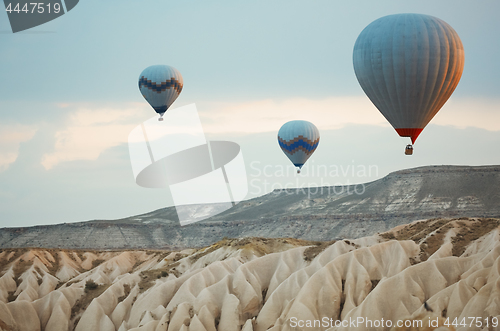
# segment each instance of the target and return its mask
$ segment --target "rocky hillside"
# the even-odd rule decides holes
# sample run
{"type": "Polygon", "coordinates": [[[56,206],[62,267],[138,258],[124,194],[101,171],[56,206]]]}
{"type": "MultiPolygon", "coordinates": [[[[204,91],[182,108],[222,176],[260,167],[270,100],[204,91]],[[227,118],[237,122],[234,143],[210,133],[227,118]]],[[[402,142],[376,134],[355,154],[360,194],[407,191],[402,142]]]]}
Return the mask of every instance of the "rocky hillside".
{"type": "MultiPolygon", "coordinates": [[[[346,187],[323,187],[307,189],[294,189],[275,191],[261,197],[242,202],[231,209],[207,220],[183,227],[179,226],[175,207],[164,208],[145,214],[118,220],[105,220],[24,228],[0,228],[0,247],[50,247],[95,249],[144,248],[168,248],[199,247],[212,244],[224,237],[234,238],[243,237],[288,237],[309,240],[331,240],[341,238],[355,238],[371,235],[416,220],[440,217],[500,217],[500,166],[467,167],[463,166],[430,166],[394,172],[379,180],[361,185],[346,187]]],[[[208,208],[217,208],[217,205],[198,205],[191,208],[192,215],[203,213],[208,208]]]]}
{"type": "Polygon", "coordinates": [[[359,330],[409,330],[403,323],[413,323],[413,330],[454,330],[453,322],[458,330],[499,330],[500,307],[500,219],[455,218],[417,221],[378,235],[349,240],[314,242],[287,238],[277,239],[251,238],[223,240],[204,248],[175,251],[148,250],[100,251],[45,249],[4,249],[0,251],[0,330],[101,331],[170,331],[359,330]],[[323,324],[311,327],[306,326],[316,320],[323,324]],[[349,321],[366,321],[354,326],[349,321]],[[370,327],[367,320],[380,325],[370,327]],[[399,320],[403,327],[395,328],[399,320]]]}

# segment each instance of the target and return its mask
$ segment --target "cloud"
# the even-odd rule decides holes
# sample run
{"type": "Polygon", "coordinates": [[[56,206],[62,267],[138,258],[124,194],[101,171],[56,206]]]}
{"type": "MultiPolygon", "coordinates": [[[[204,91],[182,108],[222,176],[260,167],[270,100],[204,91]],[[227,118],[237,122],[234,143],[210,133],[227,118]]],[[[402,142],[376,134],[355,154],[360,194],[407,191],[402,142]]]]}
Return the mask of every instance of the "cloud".
{"type": "Polygon", "coordinates": [[[0,125],[0,171],[6,170],[10,164],[14,162],[17,159],[19,151],[19,147],[21,143],[31,140],[35,134],[37,130],[35,126],[31,125],[23,125],[19,124],[11,125],[7,125],[3,124],[5,125],[0,125]]]}
{"type": "MultiPolygon", "coordinates": [[[[207,133],[246,133],[269,132],[277,131],[285,122],[298,119],[307,120],[314,123],[320,130],[339,129],[351,124],[386,126],[391,127],[388,123],[366,96],[354,96],[352,97],[334,97],[317,100],[301,98],[292,98],[279,101],[269,99],[249,102],[203,103],[198,107],[204,128],[207,133]]],[[[454,126],[459,128],[474,127],[494,131],[500,130],[500,99],[468,98],[452,98],[441,110],[436,116],[431,123],[439,125],[454,126]]]]}
{"type": "MultiPolygon", "coordinates": [[[[351,123],[386,125],[384,118],[377,112],[365,97],[345,97],[320,100],[313,100],[302,98],[293,98],[280,101],[268,100],[228,103],[223,102],[211,103],[200,102],[198,108],[204,131],[208,133],[252,133],[277,131],[284,122],[294,119],[304,119],[316,123],[320,129],[337,129],[351,123]]],[[[109,105],[102,107],[91,104],[58,104],[58,108],[63,108],[70,114],[64,128],[54,133],[56,143],[53,151],[45,154],[42,158],[42,164],[47,171],[62,162],[81,160],[95,160],[106,149],[126,143],[131,130],[155,114],[144,104],[129,103],[121,106],[109,105]]]]}
{"type": "Polygon", "coordinates": [[[384,118],[376,109],[366,97],[333,97],[324,99],[316,100],[301,98],[292,98],[279,101],[269,99],[249,102],[218,103],[202,104],[198,107],[205,131],[211,133],[235,132],[244,133],[271,132],[276,131],[287,121],[300,119],[315,123],[320,130],[337,129],[353,123],[362,124],[387,125],[384,118]]]}
{"type": "Polygon", "coordinates": [[[484,129],[490,131],[500,131],[500,99],[488,98],[451,98],[435,117],[432,121],[432,123],[437,125],[452,126],[463,129],[463,128],[472,127],[484,129]]]}
{"type": "Polygon", "coordinates": [[[53,151],[45,154],[42,158],[42,164],[47,171],[62,162],[78,160],[96,160],[102,152],[107,149],[122,144],[127,143],[128,134],[137,124],[143,122],[144,110],[144,106],[139,104],[130,103],[119,107],[100,107],[93,105],[63,105],[71,112],[65,128],[54,133],[56,141],[53,151]]]}
{"type": "MultiPolygon", "coordinates": [[[[341,129],[351,124],[391,127],[366,96],[350,96],[319,99],[293,98],[278,100],[269,99],[253,101],[229,102],[199,102],[197,106],[205,134],[236,134],[241,135],[265,132],[277,132],[284,123],[291,120],[300,119],[311,121],[321,130],[341,129]]],[[[59,105],[71,114],[64,129],[55,132],[56,143],[53,151],[43,156],[42,164],[47,170],[62,162],[78,160],[95,160],[106,149],[126,143],[131,130],[155,114],[144,103],[128,103],[121,105],[108,105],[104,107],[90,104],[63,104],[59,105]]],[[[500,130],[500,99],[468,98],[452,98],[435,117],[431,123],[443,126],[453,126],[459,128],[472,127],[495,131],[500,130]]],[[[15,160],[18,143],[13,143],[9,149],[2,148],[0,167],[15,160]]],[[[10,130],[11,139],[21,142],[33,137],[34,131],[20,131],[16,139],[13,135],[18,130],[10,130]]]]}

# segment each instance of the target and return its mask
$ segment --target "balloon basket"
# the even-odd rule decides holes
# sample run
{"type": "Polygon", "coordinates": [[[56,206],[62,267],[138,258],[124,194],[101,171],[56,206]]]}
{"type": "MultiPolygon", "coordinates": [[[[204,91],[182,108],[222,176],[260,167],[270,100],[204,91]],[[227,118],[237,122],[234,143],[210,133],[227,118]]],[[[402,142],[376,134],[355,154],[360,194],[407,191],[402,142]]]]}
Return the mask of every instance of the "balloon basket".
{"type": "Polygon", "coordinates": [[[411,145],[407,145],[405,149],[405,155],[412,155],[413,153],[413,146],[411,145]]]}
{"type": "Polygon", "coordinates": [[[157,121],[161,121],[165,120],[161,117],[157,119],[159,120],[157,121]]]}

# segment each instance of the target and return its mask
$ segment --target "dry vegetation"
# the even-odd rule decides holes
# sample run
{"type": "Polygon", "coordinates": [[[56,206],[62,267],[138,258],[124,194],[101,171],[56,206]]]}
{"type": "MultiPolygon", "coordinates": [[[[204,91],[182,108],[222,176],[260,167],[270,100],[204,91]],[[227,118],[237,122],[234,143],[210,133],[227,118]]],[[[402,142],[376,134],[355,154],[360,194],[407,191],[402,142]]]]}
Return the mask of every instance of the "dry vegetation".
{"type": "Polygon", "coordinates": [[[336,242],[334,239],[333,241],[325,242],[314,242],[313,246],[307,248],[304,252],[304,260],[307,261],[311,261],[320,253],[329,246],[336,242]]]}
{"type": "Polygon", "coordinates": [[[168,271],[164,269],[154,269],[156,270],[151,270],[141,271],[140,274],[141,280],[138,284],[140,292],[141,294],[150,288],[155,284],[156,280],[168,276],[168,271]]]}
{"type": "Polygon", "coordinates": [[[455,230],[456,234],[450,239],[453,246],[452,252],[453,256],[461,256],[464,252],[468,244],[474,241],[500,226],[500,219],[486,218],[471,219],[467,218],[457,218],[447,219],[439,218],[416,222],[403,226],[398,230],[392,230],[379,235],[386,240],[412,240],[420,246],[420,261],[425,261],[441,247],[444,242],[444,238],[449,230],[455,230]]]}
{"type": "Polygon", "coordinates": [[[465,250],[467,245],[471,242],[483,236],[491,231],[496,228],[500,226],[500,220],[488,218],[489,219],[479,219],[471,224],[470,222],[458,221],[457,223],[461,225],[460,230],[454,238],[452,238],[453,248],[453,256],[459,256],[463,254],[465,250]]]}
{"type": "Polygon", "coordinates": [[[76,325],[80,316],[90,304],[92,300],[98,297],[108,288],[109,288],[110,284],[104,285],[97,285],[96,283],[97,287],[90,289],[86,289],[83,295],[78,299],[73,307],[72,306],[70,320],[74,321],[74,325],[76,325]]]}

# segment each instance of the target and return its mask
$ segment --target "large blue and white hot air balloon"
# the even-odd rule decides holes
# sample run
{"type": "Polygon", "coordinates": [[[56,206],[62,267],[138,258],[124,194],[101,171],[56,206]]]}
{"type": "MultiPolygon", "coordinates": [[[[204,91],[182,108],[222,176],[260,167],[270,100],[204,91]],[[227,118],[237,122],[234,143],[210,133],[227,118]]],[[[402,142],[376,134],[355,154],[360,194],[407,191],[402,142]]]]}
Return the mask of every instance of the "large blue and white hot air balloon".
{"type": "Polygon", "coordinates": [[[159,121],[163,120],[162,116],[177,98],[182,90],[183,86],[183,78],[179,71],[173,67],[165,65],[153,65],[143,70],[139,77],[139,88],[143,96],[160,116],[159,121]]]}
{"type": "Polygon", "coordinates": [[[460,80],[464,65],[464,51],[462,43],[456,31],[448,24],[442,20],[432,16],[420,14],[398,14],[382,17],[372,22],[359,35],[354,46],[353,57],[354,70],[360,85],[368,97],[398,133],[401,137],[410,137],[413,144],[425,127],[442,107],[454,91],[460,80]]]}
{"type": "Polygon", "coordinates": [[[285,154],[296,167],[298,167],[298,174],[304,164],[314,152],[318,146],[320,137],[319,132],[315,125],[310,122],[301,120],[294,120],[286,123],[281,127],[278,133],[278,141],[279,145],[285,154]]]}

